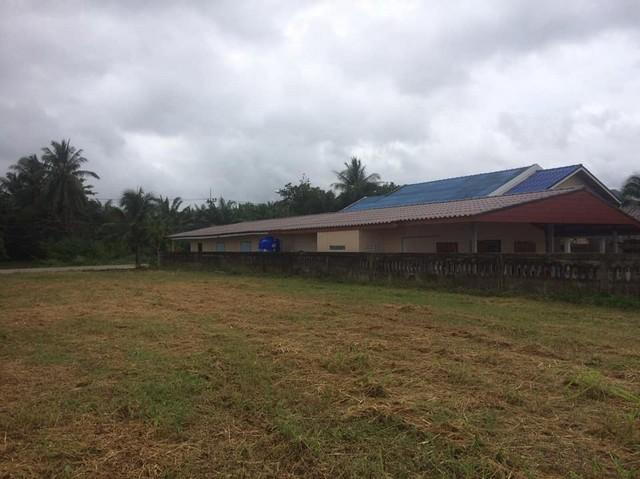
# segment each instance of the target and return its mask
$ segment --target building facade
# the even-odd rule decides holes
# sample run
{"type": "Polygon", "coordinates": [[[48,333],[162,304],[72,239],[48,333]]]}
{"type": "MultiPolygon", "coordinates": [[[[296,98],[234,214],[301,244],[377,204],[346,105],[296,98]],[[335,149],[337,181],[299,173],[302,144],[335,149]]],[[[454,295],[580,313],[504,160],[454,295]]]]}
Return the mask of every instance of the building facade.
{"type": "Polygon", "coordinates": [[[559,252],[618,252],[621,236],[640,233],[640,221],[620,208],[619,199],[582,165],[548,169],[533,166],[403,186],[388,195],[364,198],[338,212],[215,226],[171,235],[173,241],[187,241],[192,253],[258,251],[260,239],[267,235],[278,237],[283,252],[468,253],[518,253],[529,254],[559,252]]]}

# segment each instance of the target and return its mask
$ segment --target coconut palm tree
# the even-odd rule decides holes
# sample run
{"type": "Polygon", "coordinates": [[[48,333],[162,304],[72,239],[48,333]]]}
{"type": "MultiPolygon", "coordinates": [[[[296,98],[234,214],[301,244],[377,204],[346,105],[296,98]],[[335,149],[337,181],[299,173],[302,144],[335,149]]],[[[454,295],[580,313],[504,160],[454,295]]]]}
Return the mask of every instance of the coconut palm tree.
{"type": "Polygon", "coordinates": [[[54,215],[62,222],[64,230],[69,232],[73,218],[79,214],[87,204],[87,195],[91,193],[91,185],[84,183],[88,177],[99,179],[98,175],[92,171],[82,169],[82,165],[88,161],[82,155],[82,150],[74,147],[70,144],[70,140],[64,140],[60,142],[52,141],[50,147],[44,148],[42,158],[46,173],[45,196],[54,215]]]}
{"type": "Polygon", "coordinates": [[[623,200],[624,204],[640,204],[640,174],[629,176],[625,184],[622,191],[623,200]]]}
{"type": "Polygon", "coordinates": [[[158,198],[154,199],[156,211],[167,223],[170,229],[177,226],[178,214],[183,202],[180,197],[175,197],[170,202],[168,197],[163,198],[161,194],[158,198]]]}
{"type": "Polygon", "coordinates": [[[36,155],[30,155],[19,159],[17,163],[8,167],[11,171],[7,173],[5,177],[0,179],[0,186],[16,199],[20,207],[35,207],[42,193],[42,189],[44,185],[46,171],[43,163],[38,159],[36,155]]]}
{"type": "Polygon", "coordinates": [[[153,200],[154,204],[152,215],[148,222],[148,228],[152,243],[156,251],[157,261],[158,267],[160,264],[162,250],[167,246],[168,241],[167,236],[177,230],[180,220],[180,209],[182,205],[182,198],[176,197],[171,201],[166,197],[161,196],[153,200]]]}
{"type": "Polygon", "coordinates": [[[136,266],[140,266],[140,257],[141,249],[150,241],[150,234],[148,228],[148,221],[153,210],[154,204],[154,198],[152,194],[144,192],[142,188],[135,190],[128,189],[124,191],[120,199],[119,204],[122,209],[124,215],[124,219],[128,229],[127,235],[129,244],[135,255],[135,262],[136,266]]]}
{"type": "Polygon", "coordinates": [[[366,167],[362,164],[361,160],[354,156],[349,161],[344,163],[345,168],[341,171],[333,171],[339,180],[331,185],[339,191],[344,203],[350,203],[368,195],[374,194],[380,181],[380,175],[376,173],[367,174],[366,167]]]}
{"type": "Polygon", "coordinates": [[[221,197],[217,201],[217,213],[218,219],[217,224],[227,224],[236,222],[238,220],[236,216],[237,210],[237,205],[236,201],[230,200],[226,200],[221,197]]]}

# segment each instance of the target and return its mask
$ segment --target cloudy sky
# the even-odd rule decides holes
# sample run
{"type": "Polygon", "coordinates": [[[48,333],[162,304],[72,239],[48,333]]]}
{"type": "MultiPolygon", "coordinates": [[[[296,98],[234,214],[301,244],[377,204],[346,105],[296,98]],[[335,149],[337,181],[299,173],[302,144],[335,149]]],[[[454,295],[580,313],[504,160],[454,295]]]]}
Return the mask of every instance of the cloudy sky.
{"type": "Polygon", "coordinates": [[[91,168],[102,176],[95,186],[101,198],[117,197],[124,188],[140,186],[153,192],[192,199],[213,196],[256,201],[273,199],[276,188],[305,174],[315,183],[328,188],[333,179],[331,171],[355,154],[386,180],[406,183],[538,163],[546,167],[582,162],[611,187],[618,187],[629,174],[640,169],[640,2],[636,0],[594,0],[390,1],[192,1],[5,1],[0,2],[0,175],[21,156],[37,152],[51,140],[68,137],[85,152],[91,168]]]}

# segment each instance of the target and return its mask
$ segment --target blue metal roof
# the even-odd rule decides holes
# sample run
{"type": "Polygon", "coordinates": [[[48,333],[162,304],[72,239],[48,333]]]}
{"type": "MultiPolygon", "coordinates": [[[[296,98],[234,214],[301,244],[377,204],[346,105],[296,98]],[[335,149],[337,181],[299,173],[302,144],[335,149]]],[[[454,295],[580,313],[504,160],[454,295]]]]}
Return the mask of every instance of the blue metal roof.
{"type": "Polygon", "coordinates": [[[380,199],[385,197],[385,195],[378,196],[366,196],[342,209],[345,211],[354,211],[367,209],[374,208],[375,203],[380,199]]]}
{"type": "Polygon", "coordinates": [[[513,194],[534,192],[543,191],[551,187],[579,169],[583,165],[573,165],[569,166],[540,170],[536,172],[510,190],[509,190],[507,194],[513,194]]]}
{"type": "Polygon", "coordinates": [[[487,196],[497,189],[523,172],[530,167],[522,167],[513,169],[433,181],[406,185],[387,195],[370,197],[365,198],[347,207],[342,211],[355,211],[379,208],[451,201],[487,196]]]}

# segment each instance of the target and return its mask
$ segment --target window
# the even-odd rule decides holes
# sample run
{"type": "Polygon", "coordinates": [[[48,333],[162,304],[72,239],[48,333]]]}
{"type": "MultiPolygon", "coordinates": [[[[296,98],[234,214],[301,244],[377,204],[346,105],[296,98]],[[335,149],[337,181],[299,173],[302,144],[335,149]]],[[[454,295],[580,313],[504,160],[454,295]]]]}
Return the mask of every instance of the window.
{"type": "Polygon", "coordinates": [[[517,253],[535,253],[536,251],[536,243],[532,241],[515,241],[514,244],[514,252],[517,253]]]}
{"type": "Polygon", "coordinates": [[[439,253],[457,253],[458,251],[458,243],[456,242],[436,242],[436,252],[439,253]]]}
{"type": "Polygon", "coordinates": [[[251,241],[241,241],[240,244],[240,251],[243,252],[250,252],[251,250],[251,241]]]}
{"type": "Polygon", "coordinates": [[[329,248],[330,251],[345,251],[346,249],[345,245],[330,245],[329,248]]]}
{"type": "Polygon", "coordinates": [[[202,242],[198,242],[197,245],[197,251],[198,253],[202,253],[203,251],[203,244],[202,242]]]}
{"type": "Polygon", "coordinates": [[[224,252],[225,250],[225,243],[223,242],[220,242],[216,243],[216,251],[219,252],[224,252]]]}
{"type": "Polygon", "coordinates": [[[481,240],[477,242],[478,253],[501,253],[501,240],[481,240]]]}

